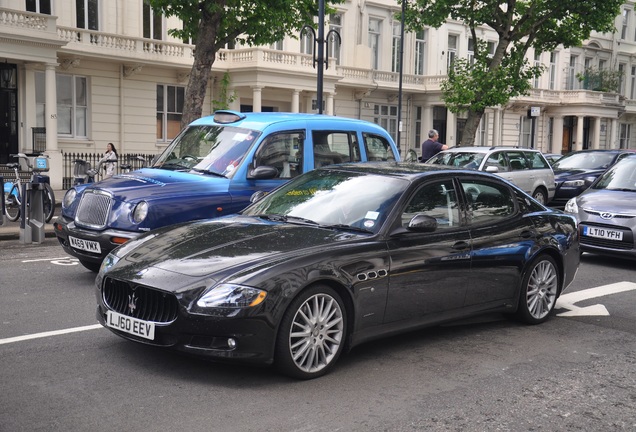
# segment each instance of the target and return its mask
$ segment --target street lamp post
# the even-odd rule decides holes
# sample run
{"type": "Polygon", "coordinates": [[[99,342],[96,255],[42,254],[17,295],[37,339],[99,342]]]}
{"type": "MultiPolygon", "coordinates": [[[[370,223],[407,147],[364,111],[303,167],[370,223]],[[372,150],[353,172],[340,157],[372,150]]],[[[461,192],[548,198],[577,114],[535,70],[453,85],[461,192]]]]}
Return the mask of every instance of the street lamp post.
{"type": "Polygon", "coordinates": [[[399,64],[399,76],[398,99],[398,107],[397,132],[396,136],[398,149],[402,150],[401,149],[402,116],[403,76],[403,68],[404,46],[404,36],[405,18],[406,4],[407,0],[401,0],[402,4],[401,19],[401,32],[400,41],[399,64]]]}
{"type": "Polygon", "coordinates": [[[318,63],[317,76],[317,106],[319,115],[323,113],[323,91],[324,69],[328,68],[329,45],[327,43],[330,38],[337,38],[339,44],[342,41],[339,33],[333,29],[328,32],[325,40],[324,25],[325,5],[324,0],[319,0],[318,31],[317,37],[315,31],[310,25],[305,25],[301,30],[301,37],[304,32],[311,32],[314,41],[313,58],[313,65],[315,68],[318,63]],[[326,47],[327,59],[325,59],[325,43],[326,47]]]}

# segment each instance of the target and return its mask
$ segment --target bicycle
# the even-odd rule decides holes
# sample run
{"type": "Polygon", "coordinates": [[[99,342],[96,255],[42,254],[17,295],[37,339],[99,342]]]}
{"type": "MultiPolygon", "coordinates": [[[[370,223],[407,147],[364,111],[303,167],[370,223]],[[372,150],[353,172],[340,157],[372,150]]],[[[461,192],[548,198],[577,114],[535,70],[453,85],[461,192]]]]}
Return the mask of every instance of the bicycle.
{"type": "MultiPolygon", "coordinates": [[[[10,163],[5,166],[13,169],[16,177],[13,181],[5,183],[4,191],[5,209],[5,214],[10,221],[16,221],[21,217],[22,194],[22,181],[19,175],[19,163],[10,163]]],[[[45,222],[49,222],[53,217],[55,209],[55,195],[50,185],[46,182],[43,197],[44,201],[43,206],[44,210],[45,222]]],[[[25,159],[27,166],[32,172],[31,179],[32,183],[41,172],[33,167],[30,162],[29,157],[22,153],[20,153],[12,157],[25,159]]]]}

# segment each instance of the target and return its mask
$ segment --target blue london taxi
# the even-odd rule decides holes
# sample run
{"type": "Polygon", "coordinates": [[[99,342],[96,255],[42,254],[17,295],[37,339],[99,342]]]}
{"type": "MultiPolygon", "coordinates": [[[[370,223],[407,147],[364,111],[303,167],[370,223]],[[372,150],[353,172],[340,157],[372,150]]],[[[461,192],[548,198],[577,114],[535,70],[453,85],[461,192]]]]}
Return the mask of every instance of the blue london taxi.
{"type": "Polygon", "coordinates": [[[381,126],[361,120],[316,114],[288,113],[242,113],[224,110],[194,121],[180,133],[149,167],[115,176],[96,183],[73,186],[64,196],[61,214],[55,222],[55,233],[61,245],[67,253],[77,258],[84,267],[96,273],[109,252],[125,242],[153,229],[181,222],[217,217],[238,212],[248,205],[253,194],[258,191],[269,191],[305,172],[322,166],[343,163],[373,161],[399,161],[399,152],[390,135],[381,126]]]}

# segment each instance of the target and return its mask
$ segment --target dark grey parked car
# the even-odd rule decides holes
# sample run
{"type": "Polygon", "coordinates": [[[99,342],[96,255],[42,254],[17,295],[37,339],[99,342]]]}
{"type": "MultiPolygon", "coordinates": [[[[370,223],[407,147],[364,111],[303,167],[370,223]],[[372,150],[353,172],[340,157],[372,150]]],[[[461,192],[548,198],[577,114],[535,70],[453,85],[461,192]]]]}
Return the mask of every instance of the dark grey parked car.
{"type": "Polygon", "coordinates": [[[634,242],[636,235],[636,155],[625,158],[609,169],[588,189],[579,196],[568,201],[564,211],[575,214],[580,223],[581,241],[581,247],[583,251],[619,256],[636,257],[636,250],[634,242]]]}
{"type": "Polygon", "coordinates": [[[626,156],[636,154],[633,150],[623,149],[612,149],[608,150],[599,149],[595,150],[583,150],[570,153],[563,157],[552,165],[555,177],[556,189],[554,197],[549,203],[550,206],[559,207],[563,207],[570,199],[579,195],[585,190],[603,173],[610,167],[626,156]]]}

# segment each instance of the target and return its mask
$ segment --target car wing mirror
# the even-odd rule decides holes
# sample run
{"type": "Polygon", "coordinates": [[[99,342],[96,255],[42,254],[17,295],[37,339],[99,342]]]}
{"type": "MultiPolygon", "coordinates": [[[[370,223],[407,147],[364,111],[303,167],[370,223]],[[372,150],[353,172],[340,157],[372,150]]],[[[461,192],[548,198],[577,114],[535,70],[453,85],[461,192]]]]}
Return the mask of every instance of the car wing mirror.
{"type": "Polygon", "coordinates": [[[488,166],[485,168],[485,172],[491,173],[495,173],[499,172],[499,170],[497,166],[488,166]]]}
{"type": "Polygon", "coordinates": [[[277,178],[278,174],[278,169],[274,167],[265,165],[254,168],[250,169],[248,173],[247,178],[251,180],[257,180],[277,178]]]}
{"type": "Polygon", "coordinates": [[[265,196],[269,194],[267,193],[269,192],[260,190],[253,193],[250,198],[250,203],[253,203],[258,201],[265,197],[265,196]]]}
{"type": "Polygon", "coordinates": [[[430,232],[434,232],[437,228],[438,224],[436,219],[430,216],[422,214],[416,214],[409,222],[408,227],[408,231],[424,233],[430,232]]]}

